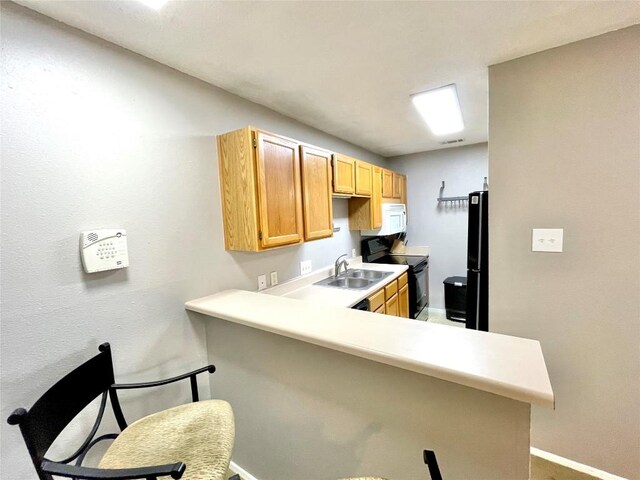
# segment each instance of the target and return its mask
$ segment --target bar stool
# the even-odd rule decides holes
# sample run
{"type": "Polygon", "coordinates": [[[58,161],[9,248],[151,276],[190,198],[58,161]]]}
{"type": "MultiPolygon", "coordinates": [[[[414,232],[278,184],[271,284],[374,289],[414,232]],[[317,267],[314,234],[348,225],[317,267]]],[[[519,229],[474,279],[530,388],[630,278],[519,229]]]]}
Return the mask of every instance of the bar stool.
{"type": "MultiPolygon", "coordinates": [[[[234,440],[235,429],[232,407],[224,400],[199,401],[196,376],[205,372],[214,373],[215,367],[211,365],[171,378],[153,382],[122,384],[115,383],[110,345],[106,343],[99,346],[100,353],[61,379],[34,403],[30,410],[18,408],[9,416],[8,423],[19,426],[36,471],[40,480],[53,480],[53,475],[81,479],[95,480],[156,479],[163,476],[187,480],[224,480],[230,461],[234,440]],[[150,415],[128,425],[121,408],[117,394],[119,390],[155,387],[187,379],[190,381],[193,402],[150,415]],[[96,420],[87,438],[73,454],[63,460],[53,461],[44,457],[51,445],[68,424],[89,404],[101,395],[101,402],[96,420]],[[108,394],[121,433],[96,436],[106,407],[108,394]],[[81,466],[85,456],[94,445],[105,440],[114,440],[97,468],[81,466]]],[[[240,480],[237,475],[231,480],[240,480]]]]}

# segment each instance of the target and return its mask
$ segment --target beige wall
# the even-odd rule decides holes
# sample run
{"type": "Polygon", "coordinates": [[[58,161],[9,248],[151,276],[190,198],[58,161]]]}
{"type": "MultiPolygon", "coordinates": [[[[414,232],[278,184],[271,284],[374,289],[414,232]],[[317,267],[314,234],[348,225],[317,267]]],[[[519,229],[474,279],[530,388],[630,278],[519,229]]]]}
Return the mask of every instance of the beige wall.
{"type": "Polygon", "coordinates": [[[490,67],[489,173],[491,180],[490,226],[490,330],[541,340],[556,397],[556,410],[533,409],[532,446],[626,477],[640,479],[640,35],[640,26],[636,26],[490,67]],[[564,227],[564,253],[556,254],[530,252],[532,227],[564,227]]]}

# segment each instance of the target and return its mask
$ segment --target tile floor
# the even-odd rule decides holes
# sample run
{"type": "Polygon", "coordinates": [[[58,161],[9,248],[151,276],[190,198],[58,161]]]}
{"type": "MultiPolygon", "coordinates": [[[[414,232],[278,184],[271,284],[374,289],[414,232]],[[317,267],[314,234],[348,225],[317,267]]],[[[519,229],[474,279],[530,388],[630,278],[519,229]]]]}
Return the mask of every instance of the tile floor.
{"type": "Polygon", "coordinates": [[[417,320],[421,320],[430,322],[449,326],[465,328],[465,324],[461,322],[452,321],[447,319],[446,316],[445,310],[437,309],[424,309],[418,316],[417,320]]]}

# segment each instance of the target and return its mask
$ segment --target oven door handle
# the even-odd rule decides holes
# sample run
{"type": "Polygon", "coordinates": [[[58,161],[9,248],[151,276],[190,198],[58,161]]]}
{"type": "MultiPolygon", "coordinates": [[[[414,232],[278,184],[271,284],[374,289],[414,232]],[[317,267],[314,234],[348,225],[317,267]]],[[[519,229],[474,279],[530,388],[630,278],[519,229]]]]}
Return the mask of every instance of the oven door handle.
{"type": "Polygon", "coordinates": [[[419,274],[421,273],[428,268],[428,264],[426,263],[424,264],[421,265],[423,266],[418,265],[418,266],[413,267],[413,270],[414,274],[419,274]]]}

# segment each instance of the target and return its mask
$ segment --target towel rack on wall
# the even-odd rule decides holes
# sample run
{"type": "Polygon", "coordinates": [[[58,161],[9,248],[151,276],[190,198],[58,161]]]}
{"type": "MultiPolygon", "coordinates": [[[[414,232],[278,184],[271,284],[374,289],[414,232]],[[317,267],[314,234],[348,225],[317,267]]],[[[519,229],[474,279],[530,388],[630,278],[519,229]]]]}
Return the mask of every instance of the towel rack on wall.
{"type": "MultiPolygon", "coordinates": [[[[460,204],[464,202],[468,202],[468,195],[466,196],[444,197],[443,195],[445,186],[445,182],[443,180],[439,191],[439,195],[437,199],[438,204],[450,202],[452,203],[457,202],[460,204]]],[[[488,190],[488,186],[487,177],[484,177],[483,182],[483,190],[486,191],[488,190]]]]}

